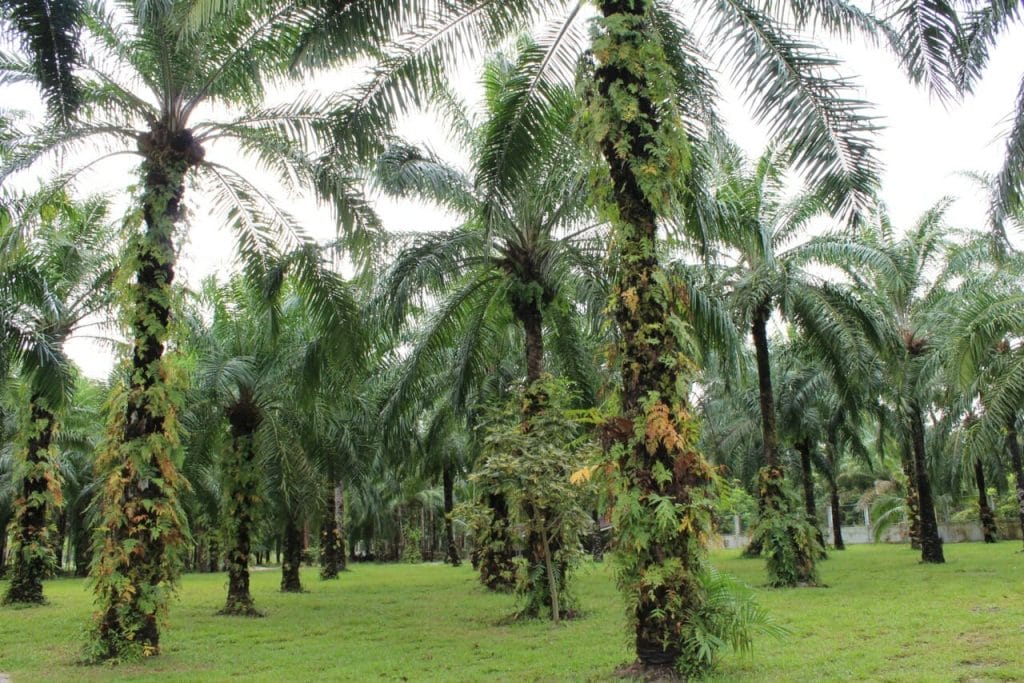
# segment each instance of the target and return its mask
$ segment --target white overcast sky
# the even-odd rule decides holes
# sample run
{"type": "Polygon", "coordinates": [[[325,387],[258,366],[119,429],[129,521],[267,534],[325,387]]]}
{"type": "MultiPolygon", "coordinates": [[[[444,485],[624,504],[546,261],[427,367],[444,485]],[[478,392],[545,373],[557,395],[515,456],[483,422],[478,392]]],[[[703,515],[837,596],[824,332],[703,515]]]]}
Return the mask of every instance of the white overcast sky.
{"type": "MultiPolygon", "coordinates": [[[[882,194],[897,230],[910,225],[918,215],[946,194],[960,197],[949,216],[954,226],[984,228],[986,204],[981,190],[957,174],[963,171],[995,172],[1000,166],[1004,151],[1003,135],[1007,129],[1024,68],[1024,31],[1020,27],[1003,35],[976,93],[963,102],[946,107],[922,90],[909,85],[898,69],[894,58],[884,51],[847,45],[832,45],[832,49],[847,61],[843,73],[855,75],[863,89],[862,98],[875,104],[881,130],[877,133],[878,156],[884,168],[882,194]]],[[[233,242],[229,232],[194,215],[188,238],[182,249],[180,275],[193,285],[211,273],[225,274],[231,270],[233,242]]],[[[387,227],[400,230],[441,228],[454,222],[439,210],[418,204],[379,201],[378,209],[387,227]]],[[[724,92],[723,110],[733,136],[752,156],[758,154],[768,140],[752,122],[734,92],[724,92]]],[[[68,352],[88,375],[99,378],[107,376],[114,360],[110,352],[87,339],[71,341],[68,352]]],[[[428,142],[442,153],[458,153],[444,142],[443,130],[428,116],[411,116],[398,131],[416,142],[428,142]]],[[[311,202],[291,197],[289,207],[302,218],[310,235],[326,240],[334,233],[328,213],[311,208],[311,202]]],[[[124,190],[125,174],[108,171],[88,179],[87,191],[124,190]]],[[[25,90],[8,87],[0,88],[0,101],[8,108],[15,99],[23,107],[25,90]]],[[[458,89],[469,94],[478,90],[469,77],[458,89]]]]}

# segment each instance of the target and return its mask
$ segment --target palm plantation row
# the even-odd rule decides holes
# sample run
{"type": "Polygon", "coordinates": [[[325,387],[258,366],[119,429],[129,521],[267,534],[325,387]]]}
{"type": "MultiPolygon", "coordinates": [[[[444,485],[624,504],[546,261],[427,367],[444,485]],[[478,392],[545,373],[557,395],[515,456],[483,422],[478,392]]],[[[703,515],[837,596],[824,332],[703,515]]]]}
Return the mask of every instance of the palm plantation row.
{"type": "Polygon", "coordinates": [[[1006,166],[995,178],[990,229],[956,234],[945,223],[942,202],[899,237],[874,199],[873,120],[828,56],[793,34],[812,27],[871,36],[897,50],[910,76],[951,97],[971,90],[1000,31],[1017,18],[1016,9],[898,6],[888,22],[843,5],[706,3],[697,22],[668,3],[624,0],[591,3],[471,2],[185,2],[60,5],[11,0],[3,15],[27,54],[3,53],[4,82],[38,80],[50,105],[51,119],[34,129],[10,116],[4,120],[4,178],[59,164],[59,175],[38,192],[4,195],[4,342],[10,400],[12,537],[9,602],[37,602],[66,535],[80,568],[88,555],[99,608],[87,651],[96,660],[159,652],[159,629],[186,555],[225,560],[230,578],[225,614],[254,614],[247,569],[267,538],[281,539],[283,590],[297,590],[304,532],[319,529],[322,575],[335,578],[354,539],[398,555],[419,541],[457,563],[455,519],[468,523],[474,561],[486,586],[520,591],[526,615],[573,616],[570,579],[591,514],[610,513],[640,673],[674,666],[687,675],[707,668],[726,641],[741,646],[766,622],[703,559],[721,499],[743,486],[758,500],[752,550],[765,556],[773,586],[813,585],[823,548],[815,511],[813,467],[827,484],[835,514],[843,471],[882,473],[895,455],[901,471],[892,476],[924,562],[942,562],[933,491],[954,492],[988,473],[999,487],[1023,485],[1016,425],[1021,406],[1019,260],[1005,238],[1019,212],[1021,124],[1010,133],[1006,166]],[[237,237],[238,274],[189,293],[174,278],[191,193],[202,193],[237,237]],[[775,139],[769,151],[752,163],[730,143],[716,111],[716,83],[706,55],[727,63],[775,139]],[[126,337],[125,360],[105,392],[75,376],[62,344],[84,324],[117,319],[126,337]],[[317,246],[266,185],[223,155],[227,143],[287,189],[314,191],[338,216],[339,241],[317,246]],[[366,189],[437,204],[459,218],[458,228],[436,233],[385,233],[365,196],[366,189]],[[138,158],[140,177],[124,197],[128,213],[114,221],[108,199],[73,199],[66,189],[79,176],[124,154],[138,158]],[[392,133],[396,118],[417,107],[431,108],[472,162],[467,171],[392,133]],[[279,107],[265,103],[270,84],[357,62],[365,79],[341,93],[314,92],[279,107]],[[482,110],[464,104],[444,83],[449,68],[501,45],[506,56],[488,58],[482,110]],[[426,484],[440,483],[443,513],[436,516],[426,484]],[[787,480],[803,480],[804,501],[798,504],[787,480]],[[359,266],[355,278],[340,276],[342,261],[359,266]],[[801,465],[787,474],[790,451],[801,465]]]}

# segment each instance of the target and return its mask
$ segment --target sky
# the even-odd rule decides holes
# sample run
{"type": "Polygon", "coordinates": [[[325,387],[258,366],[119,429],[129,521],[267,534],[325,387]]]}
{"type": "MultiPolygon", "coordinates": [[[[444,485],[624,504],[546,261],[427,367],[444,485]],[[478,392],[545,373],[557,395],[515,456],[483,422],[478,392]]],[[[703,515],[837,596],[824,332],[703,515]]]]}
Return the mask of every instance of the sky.
{"type": "MultiPolygon", "coordinates": [[[[986,201],[983,190],[958,174],[965,171],[995,172],[1000,166],[1004,151],[1003,135],[1007,130],[1024,67],[1024,26],[1004,34],[974,95],[948,106],[906,81],[889,53],[856,45],[832,44],[828,46],[846,61],[843,73],[856,76],[864,100],[874,103],[880,129],[875,139],[883,170],[881,194],[897,230],[906,229],[925,210],[945,195],[959,196],[948,215],[953,226],[985,229],[986,201]]],[[[228,231],[203,218],[204,206],[192,203],[192,226],[181,250],[180,278],[195,286],[208,274],[226,275],[232,268],[233,239],[228,231]]],[[[375,198],[378,211],[388,229],[403,230],[439,229],[454,224],[454,219],[434,207],[375,198]]],[[[724,90],[722,109],[733,137],[753,157],[767,144],[767,135],[753,123],[735,91],[724,90]]],[[[465,165],[469,162],[446,142],[440,125],[427,115],[408,116],[397,132],[417,142],[427,142],[441,153],[465,165]]],[[[81,338],[70,341],[67,351],[89,377],[106,377],[115,359],[109,349],[91,339],[81,338]]],[[[329,239],[335,231],[329,213],[304,197],[289,197],[288,204],[314,238],[329,239]]],[[[124,174],[119,171],[104,170],[102,174],[88,181],[90,189],[99,190],[104,182],[112,183],[111,191],[123,190],[124,174]]],[[[24,101],[25,90],[0,86],[0,101],[24,101]]],[[[457,88],[470,98],[479,92],[469,69],[457,88]]],[[[1024,235],[1016,234],[1013,240],[1024,244],[1024,235]]],[[[219,150],[208,149],[208,158],[219,150]]]]}

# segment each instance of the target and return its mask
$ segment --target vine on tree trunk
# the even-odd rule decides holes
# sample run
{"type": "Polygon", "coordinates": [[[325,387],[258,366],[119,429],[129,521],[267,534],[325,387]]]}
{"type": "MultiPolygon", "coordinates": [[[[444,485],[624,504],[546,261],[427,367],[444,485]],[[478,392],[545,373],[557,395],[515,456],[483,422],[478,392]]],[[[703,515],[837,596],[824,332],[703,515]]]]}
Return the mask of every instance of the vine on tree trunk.
{"type": "Polygon", "coordinates": [[[127,382],[111,402],[114,408],[106,443],[96,462],[103,481],[98,500],[100,513],[95,530],[92,574],[98,610],[85,655],[92,660],[114,660],[159,654],[159,631],[183,564],[179,553],[188,537],[187,520],[180,504],[180,492],[189,485],[178,473],[182,455],[178,434],[177,413],[182,400],[180,374],[164,355],[170,321],[175,258],[174,231],[180,216],[186,174],[203,159],[204,152],[189,130],[172,130],[166,121],[159,121],[139,141],[139,150],[144,158],[140,216],[146,230],[131,241],[129,255],[121,271],[135,281],[119,283],[127,291],[126,322],[132,336],[132,354],[127,382]]]}
{"type": "Polygon", "coordinates": [[[718,478],[696,447],[698,426],[688,407],[690,384],[695,368],[690,340],[688,298],[685,287],[670,282],[658,262],[657,217],[671,213],[685,198],[684,182],[691,162],[688,138],[673,104],[674,76],[657,33],[652,29],[650,0],[600,0],[592,51],[596,67],[585,81],[583,129],[607,163],[608,175],[598,174],[596,188],[602,214],[612,224],[617,271],[609,308],[621,333],[616,352],[622,375],[621,414],[604,422],[603,441],[616,466],[602,470],[613,472],[614,524],[617,533],[618,583],[627,600],[627,618],[636,638],[637,674],[670,676],[676,668],[689,677],[709,669],[722,643],[749,643],[748,622],[736,617],[734,601],[709,599],[721,587],[704,560],[718,478]]]}
{"type": "MultiPolygon", "coordinates": [[[[57,568],[57,559],[54,550],[54,516],[63,504],[60,476],[56,466],[57,449],[52,442],[55,426],[55,416],[45,407],[41,398],[33,397],[23,415],[16,442],[17,464],[14,474],[21,483],[20,495],[14,501],[15,514],[11,527],[13,532],[10,553],[12,562],[9,585],[3,599],[3,604],[44,604],[42,579],[53,575],[57,568]]],[[[0,534],[7,535],[6,529],[0,529],[0,534]]]]}

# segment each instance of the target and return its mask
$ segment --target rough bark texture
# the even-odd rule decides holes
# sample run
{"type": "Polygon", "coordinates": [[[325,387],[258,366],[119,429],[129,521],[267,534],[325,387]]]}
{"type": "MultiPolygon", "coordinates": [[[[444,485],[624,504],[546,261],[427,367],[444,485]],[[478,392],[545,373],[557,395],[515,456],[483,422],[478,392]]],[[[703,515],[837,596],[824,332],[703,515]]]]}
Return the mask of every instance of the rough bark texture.
{"type": "Polygon", "coordinates": [[[461,563],[460,555],[455,543],[452,515],[454,504],[454,477],[452,465],[445,464],[442,471],[445,540],[446,546],[445,563],[450,564],[454,567],[458,567],[461,563]]]}
{"type": "Polygon", "coordinates": [[[487,501],[488,507],[494,512],[489,534],[489,542],[482,548],[477,549],[477,564],[481,582],[489,589],[501,591],[511,590],[515,581],[514,549],[509,531],[509,513],[505,496],[489,494],[487,501]]]}
{"type": "Polygon", "coordinates": [[[543,372],[544,363],[543,317],[539,304],[533,299],[529,300],[516,302],[513,308],[517,319],[523,327],[525,340],[526,382],[528,387],[538,380],[543,372]]]}
{"type": "Polygon", "coordinates": [[[998,536],[998,532],[994,515],[988,501],[987,490],[983,465],[979,459],[975,459],[974,468],[975,478],[978,492],[979,517],[981,524],[985,543],[996,543],[998,536]]]}
{"type": "Polygon", "coordinates": [[[925,435],[922,414],[919,406],[914,402],[910,408],[911,436],[913,460],[918,492],[920,520],[922,562],[931,563],[944,563],[944,557],[941,539],[939,535],[937,522],[927,469],[925,453],[925,435]]]}
{"type": "Polygon", "coordinates": [[[344,561],[344,549],[341,539],[340,530],[338,526],[335,507],[336,503],[334,485],[329,485],[326,492],[325,502],[320,531],[320,578],[325,580],[338,579],[340,568],[339,563],[344,561]]]}
{"type": "Polygon", "coordinates": [[[901,466],[907,481],[906,493],[905,497],[906,501],[910,543],[912,549],[921,550],[921,520],[917,478],[913,454],[913,447],[910,440],[905,440],[901,450],[901,466]]]}
{"type": "MultiPolygon", "coordinates": [[[[50,520],[51,510],[47,509],[46,500],[55,492],[59,497],[59,485],[53,463],[49,462],[49,450],[52,438],[54,416],[33,398],[30,408],[30,427],[32,435],[29,439],[25,453],[25,475],[21,480],[20,494],[15,501],[15,516],[13,524],[12,564],[8,588],[3,600],[3,604],[41,604],[45,602],[43,594],[43,579],[51,575],[56,566],[50,520]]],[[[6,536],[8,530],[0,528],[0,534],[6,536]]]]}
{"type": "Polygon", "coordinates": [[[256,458],[253,439],[262,417],[251,393],[242,391],[237,402],[231,405],[227,411],[231,440],[225,455],[226,486],[225,491],[224,519],[229,531],[227,561],[229,580],[227,601],[220,614],[247,616],[262,616],[255,608],[250,591],[250,581],[251,539],[254,526],[254,510],[259,501],[259,474],[254,466],[256,458]]]}
{"type": "Polygon", "coordinates": [[[104,503],[118,509],[104,511],[106,538],[92,569],[102,613],[92,651],[96,659],[118,659],[130,649],[151,656],[159,653],[159,620],[181,568],[175,552],[183,541],[185,521],[177,499],[178,475],[171,452],[177,445],[175,436],[165,434],[165,421],[173,408],[158,388],[163,384],[162,361],[170,317],[171,289],[175,265],[174,230],[180,218],[186,173],[203,159],[204,152],[189,130],[172,130],[165,121],[155,123],[150,133],[139,140],[139,149],[144,158],[142,206],[145,230],[135,255],[136,279],[129,311],[132,339],[131,378],[128,390],[121,443],[112,456],[121,459],[114,477],[108,478],[104,503]],[[121,559],[125,541],[135,546],[127,562],[121,559]],[[125,575],[130,591],[121,582],[104,580],[108,575],[125,575]],[[136,452],[150,453],[140,468],[135,460],[136,452]]]}
{"type": "Polygon", "coordinates": [[[1022,463],[1022,455],[1016,427],[1016,417],[1011,417],[1008,422],[1007,427],[1007,448],[1009,452],[1011,460],[1011,466],[1014,473],[1020,525],[1022,533],[1022,539],[1024,539],[1024,463],[1022,463]]]}
{"type": "Polygon", "coordinates": [[[286,522],[283,541],[283,550],[281,592],[302,592],[300,577],[300,570],[302,558],[302,533],[295,520],[289,516],[286,522]]]}

